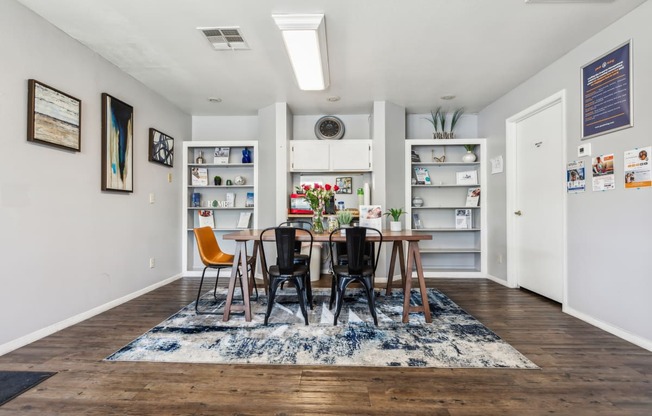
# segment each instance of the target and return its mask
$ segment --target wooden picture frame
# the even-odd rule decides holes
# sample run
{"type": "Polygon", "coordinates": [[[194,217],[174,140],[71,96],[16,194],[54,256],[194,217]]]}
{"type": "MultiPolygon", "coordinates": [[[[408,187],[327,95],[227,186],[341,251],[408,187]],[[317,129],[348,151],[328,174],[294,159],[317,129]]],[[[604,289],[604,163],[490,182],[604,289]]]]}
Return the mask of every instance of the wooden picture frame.
{"type": "Polygon", "coordinates": [[[174,139],[171,137],[153,128],[149,128],[149,135],[148,160],[155,163],[161,164],[168,167],[173,167],[174,145],[174,139]]]}
{"type": "Polygon", "coordinates": [[[81,152],[81,100],[38,81],[33,79],[28,79],[28,113],[27,140],[30,141],[77,152],[81,152]]]}
{"type": "Polygon", "coordinates": [[[102,93],[102,156],[101,190],[106,191],[133,192],[133,124],[134,118],[133,107],[117,99],[106,93],[102,93]]]}

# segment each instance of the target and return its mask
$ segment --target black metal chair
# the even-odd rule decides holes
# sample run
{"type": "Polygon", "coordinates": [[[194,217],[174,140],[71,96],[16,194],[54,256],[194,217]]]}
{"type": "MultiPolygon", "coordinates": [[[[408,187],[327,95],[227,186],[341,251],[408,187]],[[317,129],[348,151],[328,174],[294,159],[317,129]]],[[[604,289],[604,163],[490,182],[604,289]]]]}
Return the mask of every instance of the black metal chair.
{"type": "Polygon", "coordinates": [[[264,230],[260,236],[260,242],[262,249],[262,265],[269,275],[268,304],[263,324],[267,325],[272,309],[278,287],[286,281],[292,282],[297,291],[298,299],[306,325],[309,325],[306,304],[312,309],[312,295],[310,290],[309,267],[313,242],[312,232],[300,228],[284,226],[285,227],[271,227],[264,230]],[[295,247],[297,233],[303,233],[309,237],[310,245],[307,264],[295,264],[294,246],[295,247]],[[268,266],[266,252],[270,249],[273,242],[275,242],[276,252],[276,264],[268,266]],[[270,241],[273,233],[275,241],[270,241]]]}
{"type": "Polygon", "coordinates": [[[360,282],[366,293],[371,314],[374,320],[374,324],[378,325],[377,316],[375,308],[374,280],[376,267],[381,250],[383,239],[382,233],[378,229],[367,227],[355,227],[351,228],[339,228],[331,232],[329,239],[329,245],[331,257],[331,264],[333,276],[333,282],[329,309],[333,307],[334,300],[336,304],[336,310],[334,316],[334,325],[337,325],[337,321],[340,314],[343,303],[344,293],[348,285],[352,282],[360,282]],[[341,231],[339,230],[345,230],[346,236],[346,251],[348,259],[348,264],[344,265],[336,264],[333,258],[333,236],[341,231]],[[378,246],[375,248],[376,254],[372,264],[365,260],[365,246],[371,243],[376,243],[368,240],[369,234],[378,235],[378,246]]]}
{"type": "MultiPolygon", "coordinates": [[[[294,259],[295,264],[304,264],[310,266],[309,261],[309,256],[305,254],[301,253],[302,249],[302,242],[296,240],[294,247],[294,259]]],[[[291,227],[303,229],[307,230],[311,230],[312,226],[310,222],[301,220],[286,221],[279,224],[279,227],[291,227]]]]}

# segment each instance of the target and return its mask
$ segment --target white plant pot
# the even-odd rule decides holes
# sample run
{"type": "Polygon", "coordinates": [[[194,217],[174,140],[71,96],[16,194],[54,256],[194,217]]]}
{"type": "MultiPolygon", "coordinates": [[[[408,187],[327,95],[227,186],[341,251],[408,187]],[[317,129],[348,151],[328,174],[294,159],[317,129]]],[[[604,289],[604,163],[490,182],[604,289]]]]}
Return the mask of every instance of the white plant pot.
{"type": "Polygon", "coordinates": [[[397,232],[402,230],[402,225],[401,221],[390,221],[390,230],[393,231],[397,231],[397,232]]]}
{"type": "Polygon", "coordinates": [[[471,163],[476,161],[477,160],[477,156],[471,151],[467,151],[467,152],[462,158],[463,162],[467,163],[471,163]]]}

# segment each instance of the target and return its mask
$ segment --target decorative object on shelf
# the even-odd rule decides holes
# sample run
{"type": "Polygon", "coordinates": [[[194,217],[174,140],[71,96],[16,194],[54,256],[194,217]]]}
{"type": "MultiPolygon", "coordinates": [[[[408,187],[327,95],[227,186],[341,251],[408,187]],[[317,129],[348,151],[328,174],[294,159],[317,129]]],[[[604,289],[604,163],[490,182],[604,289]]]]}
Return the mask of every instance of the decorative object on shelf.
{"type": "Polygon", "coordinates": [[[200,193],[193,193],[191,198],[191,206],[194,207],[200,207],[201,195],[200,193]]]}
{"type": "Polygon", "coordinates": [[[352,194],[352,177],[336,177],[336,184],[339,188],[339,190],[335,193],[340,194],[352,194]]]}
{"type": "Polygon", "coordinates": [[[28,82],[28,119],[27,140],[75,151],[81,151],[81,100],[64,93],[31,78],[28,82]]]}
{"type": "Polygon", "coordinates": [[[464,109],[462,108],[457,109],[453,112],[449,126],[449,130],[447,132],[446,129],[447,111],[441,107],[437,107],[434,111],[431,109],[431,118],[426,118],[433,126],[434,130],[433,135],[433,139],[454,139],[454,130],[460,118],[464,114],[464,109]]]}
{"type": "Polygon", "coordinates": [[[199,164],[203,164],[204,162],[203,153],[204,152],[200,150],[199,155],[196,159],[196,163],[199,164]]]}
{"type": "Polygon", "coordinates": [[[109,191],[133,192],[133,132],[134,116],[133,107],[113,97],[106,93],[102,93],[102,191],[109,191]]]}
{"type": "Polygon", "coordinates": [[[215,176],[214,179],[214,185],[216,186],[220,186],[222,182],[222,178],[219,176],[215,176]]]}
{"type": "Polygon", "coordinates": [[[245,207],[254,207],[254,193],[252,192],[247,192],[246,196],[245,207]]]}
{"type": "Polygon", "coordinates": [[[415,167],[414,170],[415,171],[416,183],[422,185],[429,185],[431,184],[431,180],[428,168],[424,167],[415,167]]]}
{"type": "Polygon", "coordinates": [[[463,162],[467,163],[471,163],[476,161],[477,160],[477,156],[473,153],[473,149],[474,151],[476,145],[474,144],[465,144],[464,147],[465,148],[467,152],[462,158],[463,162]]]}
{"type": "Polygon", "coordinates": [[[213,163],[216,164],[228,164],[229,162],[230,148],[228,147],[216,147],[214,150],[214,159],[213,163]]]}
{"type": "Polygon", "coordinates": [[[191,182],[193,186],[208,186],[208,172],[207,168],[201,168],[193,167],[191,170],[191,182]]]}
{"type": "Polygon", "coordinates": [[[236,228],[240,229],[244,229],[249,228],[249,225],[252,213],[250,212],[241,212],[239,218],[236,228]]]}
{"type": "Polygon", "coordinates": [[[324,116],[317,121],[314,131],[318,139],[331,139],[336,140],[340,139],[344,136],[345,128],[342,120],[337,117],[333,116],[324,116]]]}
{"type": "Polygon", "coordinates": [[[400,216],[408,213],[404,211],[403,212],[403,208],[389,208],[385,214],[388,217],[392,217],[393,221],[390,221],[390,231],[401,231],[402,227],[401,225],[400,216]]]}
{"type": "Polygon", "coordinates": [[[412,177],[411,179],[411,183],[412,185],[416,185],[417,183],[417,182],[416,178],[412,177]]]}
{"type": "Polygon", "coordinates": [[[149,130],[149,145],[148,160],[152,162],[158,163],[169,167],[173,167],[174,139],[171,137],[151,127],[149,130]]]}
{"type": "Polygon", "coordinates": [[[413,213],[412,216],[412,225],[413,229],[422,229],[423,227],[419,214],[415,213],[413,213]]]}
{"type": "Polygon", "coordinates": [[[232,186],[233,184],[232,180],[228,179],[226,181],[226,186],[232,186]]]}
{"type": "Polygon", "coordinates": [[[455,228],[458,229],[472,229],[472,209],[457,209],[456,211],[455,228]]]}
{"type": "Polygon", "coordinates": [[[213,211],[211,210],[199,210],[198,213],[198,221],[199,227],[208,227],[213,228],[215,227],[214,220],[213,211]]]}
{"type": "Polygon", "coordinates": [[[479,201],[481,192],[481,188],[479,187],[475,187],[473,188],[469,188],[467,192],[467,196],[465,206],[470,207],[475,207],[479,206],[479,201]]]}
{"type": "Polygon", "coordinates": [[[236,176],[234,180],[234,184],[237,185],[242,186],[240,185],[245,185],[246,181],[246,179],[242,176],[236,176]]]}
{"type": "Polygon", "coordinates": [[[432,158],[434,162],[439,163],[445,163],[446,159],[446,146],[442,146],[443,148],[443,155],[439,157],[436,157],[435,154],[435,150],[433,147],[432,152],[432,158]]]}
{"type": "Polygon", "coordinates": [[[419,154],[417,154],[415,150],[412,150],[411,153],[411,161],[414,162],[421,162],[419,154]]]}
{"type": "Polygon", "coordinates": [[[226,194],[226,203],[227,201],[226,207],[231,208],[235,207],[235,193],[229,192],[227,193],[226,194]]]}
{"type": "Polygon", "coordinates": [[[251,163],[252,161],[251,156],[251,152],[246,146],[242,151],[242,163],[251,163]]]}
{"type": "Polygon", "coordinates": [[[334,193],[339,189],[339,185],[332,186],[329,184],[321,185],[316,183],[311,186],[309,185],[303,185],[303,189],[305,193],[304,197],[310,206],[313,212],[313,232],[318,233],[324,233],[323,214],[326,201],[334,197],[334,193]]]}
{"type": "Polygon", "coordinates": [[[422,207],[424,204],[424,200],[419,196],[414,196],[412,200],[412,203],[413,207],[422,207]]]}
{"type": "Polygon", "coordinates": [[[340,227],[345,228],[349,226],[353,218],[352,213],[349,211],[345,210],[341,210],[337,212],[337,217],[339,224],[340,227]]]}
{"type": "Polygon", "coordinates": [[[456,185],[478,185],[478,176],[476,170],[468,171],[456,172],[456,185]]]}

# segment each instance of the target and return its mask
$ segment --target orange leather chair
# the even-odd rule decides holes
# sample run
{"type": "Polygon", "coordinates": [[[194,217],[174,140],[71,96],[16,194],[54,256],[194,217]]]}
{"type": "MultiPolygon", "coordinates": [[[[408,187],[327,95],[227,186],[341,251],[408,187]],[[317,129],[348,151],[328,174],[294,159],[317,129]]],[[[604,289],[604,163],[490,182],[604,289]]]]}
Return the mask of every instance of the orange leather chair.
{"type": "MultiPolygon", "coordinates": [[[[217,313],[200,311],[198,307],[200,298],[202,293],[202,287],[206,271],[209,268],[217,270],[217,273],[213,295],[217,303],[216,289],[221,269],[227,268],[233,268],[234,255],[223,252],[220,248],[212,228],[208,227],[194,228],[194,233],[197,243],[198,250],[202,261],[205,266],[202,273],[200,284],[195,305],[196,314],[219,314],[217,313]]],[[[238,264],[238,269],[237,273],[240,281],[241,293],[242,291],[242,273],[238,264]]],[[[251,268],[254,259],[249,256],[247,259],[248,268],[247,273],[251,268]]],[[[254,276],[250,276],[253,280],[257,299],[258,293],[255,281],[254,276]]]]}

